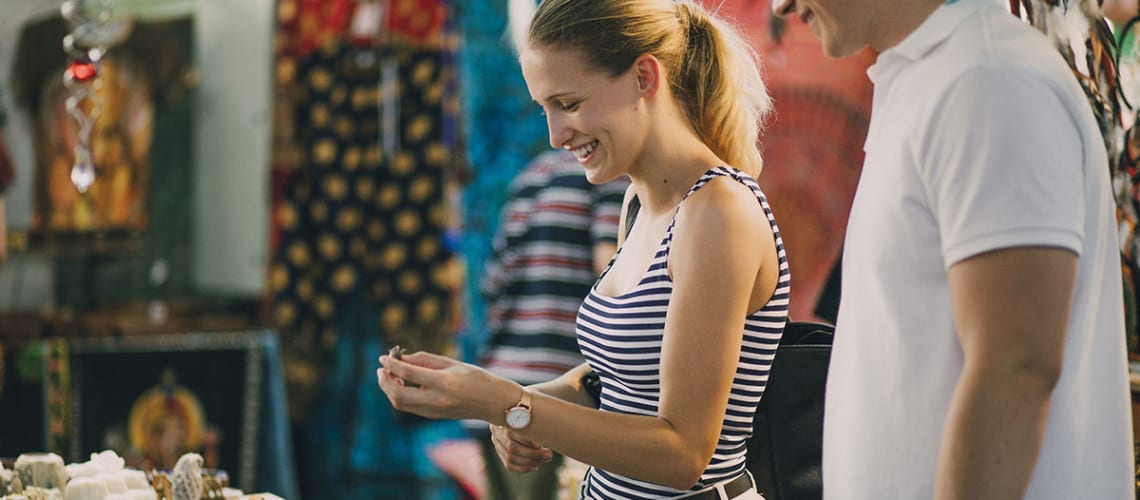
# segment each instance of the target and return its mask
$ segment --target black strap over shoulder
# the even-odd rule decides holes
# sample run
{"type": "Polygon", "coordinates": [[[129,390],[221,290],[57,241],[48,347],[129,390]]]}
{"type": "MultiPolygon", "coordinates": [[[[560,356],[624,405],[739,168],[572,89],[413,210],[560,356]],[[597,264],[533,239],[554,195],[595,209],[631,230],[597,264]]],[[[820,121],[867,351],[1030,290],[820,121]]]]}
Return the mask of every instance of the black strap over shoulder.
{"type": "Polygon", "coordinates": [[[630,200],[626,210],[626,215],[624,231],[624,237],[628,237],[640,208],[640,203],[638,198],[635,194],[630,200]]]}

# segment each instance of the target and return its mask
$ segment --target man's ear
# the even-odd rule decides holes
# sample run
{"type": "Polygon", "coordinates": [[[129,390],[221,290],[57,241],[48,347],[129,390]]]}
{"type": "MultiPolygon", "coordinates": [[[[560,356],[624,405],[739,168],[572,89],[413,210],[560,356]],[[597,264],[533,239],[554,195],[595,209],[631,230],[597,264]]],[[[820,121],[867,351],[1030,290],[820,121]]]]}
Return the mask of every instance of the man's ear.
{"type": "Polygon", "coordinates": [[[658,59],[650,54],[641,54],[633,63],[633,69],[636,74],[639,93],[644,97],[653,97],[659,89],[662,82],[662,68],[658,59]]]}

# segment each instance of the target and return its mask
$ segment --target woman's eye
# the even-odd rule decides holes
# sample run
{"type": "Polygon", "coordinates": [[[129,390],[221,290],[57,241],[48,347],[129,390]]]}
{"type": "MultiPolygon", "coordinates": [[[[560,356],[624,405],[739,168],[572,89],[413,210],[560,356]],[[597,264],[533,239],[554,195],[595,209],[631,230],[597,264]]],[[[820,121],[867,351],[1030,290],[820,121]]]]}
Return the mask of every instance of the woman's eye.
{"type": "Polygon", "coordinates": [[[580,104],[580,102],[573,102],[575,103],[565,104],[561,106],[561,107],[563,111],[571,112],[575,111],[579,108],[580,104]]]}

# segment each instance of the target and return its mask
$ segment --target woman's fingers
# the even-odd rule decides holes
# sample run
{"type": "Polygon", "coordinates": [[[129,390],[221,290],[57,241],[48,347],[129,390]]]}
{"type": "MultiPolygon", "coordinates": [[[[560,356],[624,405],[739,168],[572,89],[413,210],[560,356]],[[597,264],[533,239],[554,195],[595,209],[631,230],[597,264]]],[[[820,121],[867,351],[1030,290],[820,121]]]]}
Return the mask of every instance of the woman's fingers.
{"type": "Polygon", "coordinates": [[[389,370],[392,375],[414,385],[423,385],[433,382],[433,375],[439,371],[462,364],[458,361],[447,357],[421,351],[396,358],[386,354],[379,357],[380,364],[389,370]]]}
{"type": "Polygon", "coordinates": [[[402,360],[408,363],[415,365],[433,369],[442,369],[450,367],[460,363],[459,361],[448,357],[422,351],[404,355],[402,360]]]}
{"type": "Polygon", "coordinates": [[[414,385],[393,373],[391,369],[382,367],[376,370],[379,386],[395,409],[430,418],[442,418],[446,417],[447,406],[439,403],[442,398],[434,391],[414,385]]]}
{"type": "Polygon", "coordinates": [[[552,451],[531,440],[526,439],[500,426],[492,425],[492,442],[498,455],[508,470],[519,472],[530,472],[536,470],[538,466],[551,461],[554,456],[552,451]]]}
{"type": "Polygon", "coordinates": [[[416,353],[416,354],[404,356],[403,359],[397,359],[387,355],[384,355],[379,358],[380,363],[392,376],[404,381],[406,385],[410,385],[421,386],[432,382],[433,373],[437,368],[420,365],[417,361],[424,359],[418,355],[422,353],[416,353]]]}

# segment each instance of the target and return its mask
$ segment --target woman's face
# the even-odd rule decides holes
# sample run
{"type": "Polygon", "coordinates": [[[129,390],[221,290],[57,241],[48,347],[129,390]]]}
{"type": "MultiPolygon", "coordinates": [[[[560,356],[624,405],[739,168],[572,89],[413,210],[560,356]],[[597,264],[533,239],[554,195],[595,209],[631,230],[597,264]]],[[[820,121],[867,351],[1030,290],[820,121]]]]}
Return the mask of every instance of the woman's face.
{"type": "Polygon", "coordinates": [[[590,65],[580,51],[531,47],[521,53],[520,63],[531,96],[542,108],[547,120],[551,147],[558,149],[565,149],[573,153],[585,170],[587,178],[593,183],[606,182],[628,172],[642,154],[646,140],[648,123],[635,71],[628,71],[613,78],[590,65]]]}

